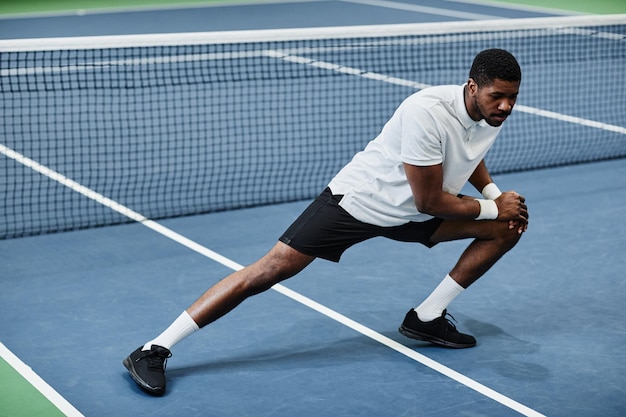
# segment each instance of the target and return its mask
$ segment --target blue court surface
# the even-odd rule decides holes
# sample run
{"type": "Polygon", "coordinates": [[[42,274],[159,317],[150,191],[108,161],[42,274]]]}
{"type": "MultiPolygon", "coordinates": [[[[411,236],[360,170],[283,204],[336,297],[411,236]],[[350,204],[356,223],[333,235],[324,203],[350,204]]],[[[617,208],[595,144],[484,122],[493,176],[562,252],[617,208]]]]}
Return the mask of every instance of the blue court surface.
{"type": "MultiPolygon", "coordinates": [[[[498,416],[519,415],[509,399],[547,416],[622,416],[626,411],[624,375],[626,332],[621,311],[624,294],[626,227],[621,219],[626,211],[626,162],[612,161],[498,176],[496,180],[505,189],[515,189],[527,196],[532,218],[529,230],[518,246],[449,308],[461,327],[477,336],[478,347],[460,351],[437,348],[404,338],[396,331],[406,311],[420,301],[443,277],[464,247],[463,241],[429,249],[382,239],[368,241],[347,252],[340,265],[318,260],[298,276],[286,282],[284,286],[435,362],[427,365],[273,290],[248,300],[227,316],[177,345],[168,364],[169,387],[165,398],[151,398],[139,391],[120,362],[128,353],[159,332],[209,286],[231,270],[138,224],[1,241],[0,257],[3,267],[3,290],[0,296],[1,341],[86,416],[152,415],[281,416],[451,416],[498,416]],[[478,383],[505,397],[505,405],[477,390],[478,383]],[[461,382],[439,372],[442,365],[463,375],[461,382]]],[[[162,225],[242,265],[261,256],[307,202],[302,202],[162,221],[162,225]]]]}
{"type": "Polygon", "coordinates": [[[460,1],[416,0],[399,2],[383,0],[322,0],[314,1],[295,0],[291,1],[270,1],[218,3],[199,7],[192,4],[185,8],[170,7],[119,12],[100,11],[74,12],[45,15],[33,14],[0,20],[0,39],[38,38],[43,37],[76,36],[217,31],[293,28],[432,22],[539,17],[572,14],[572,12],[546,8],[509,7],[505,4],[460,1]]]}
{"type": "MultiPolygon", "coordinates": [[[[613,160],[498,175],[494,178],[502,190],[514,189],[526,197],[531,215],[529,230],[515,248],[449,307],[460,329],[476,336],[478,347],[452,351],[405,338],[396,331],[408,309],[417,305],[444,277],[469,242],[446,243],[429,250],[419,245],[374,238],[347,251],[339,264],[318,260],[296,277],[246,301],[233,312],[175,346],[167,367],[168,393],[162,398],[150,397],[138,389],[121,362],[132,351],[158,334],[207,288],[232,271],[261,257],[310,201],[305,201],[163,220],[151,227],[136,223],[0,241],[0,342],[72,406],[63,409],[70,416],[512,416],[523,415],[620,417],[626,415],[626,329],[622,307],[626,292],[622,275],[626,265],[626,159],[613,160]]],[[[75,28],[77,35],[154,32],[156,26],[139,26],[139,22],[163,22],[156,31],[240,29],[250,15],[251,28],[307,25],[311,26],[432,21],[434,13],[418,14],[417,5],[440,8],[453,2],[413,2],[414,11],[363,2],[327,2],[252,5],[248,13],[229,7],[206,8],[211,28],[184,16],[199,15],[201,9],[169,11],[169,18],[159,21],[162,11],[91,15],[19,18],[0,22],[0,38],[66,36],[75,28]],[[228,12],[241,19],[226,20],[228,12]]],[[[456,2],[451,11],[434,17],[435,21],[464,20],[460,12],[502,17],[534,17],[547,14],[456,2]]]]}

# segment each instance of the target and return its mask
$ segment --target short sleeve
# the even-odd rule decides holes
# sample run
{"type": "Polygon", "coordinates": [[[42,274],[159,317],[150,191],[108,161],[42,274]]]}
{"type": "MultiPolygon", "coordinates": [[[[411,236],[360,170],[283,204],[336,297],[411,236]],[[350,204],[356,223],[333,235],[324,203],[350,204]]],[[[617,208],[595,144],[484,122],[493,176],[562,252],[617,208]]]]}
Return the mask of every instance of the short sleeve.
{"type": "Polygon", "coordinates": [[[420,166],[427,166],[439,164],[443,162],[443,150],[441,133],[431,111],[421,106],[410,106],[406,108],[401,116],[401,157],[403,162],[413,165],[420,166]]]}

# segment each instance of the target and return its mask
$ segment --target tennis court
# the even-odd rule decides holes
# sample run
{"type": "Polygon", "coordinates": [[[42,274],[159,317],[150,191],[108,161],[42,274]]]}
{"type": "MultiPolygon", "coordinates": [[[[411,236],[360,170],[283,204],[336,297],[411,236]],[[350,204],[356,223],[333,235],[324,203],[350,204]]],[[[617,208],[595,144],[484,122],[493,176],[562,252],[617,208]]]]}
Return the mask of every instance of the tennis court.
{"type": "MultiPolygon", "coordinates": [[[[2,51],[3,115],[0,168],[4,171],[0,250],[3,289],[0,296],[1,397],[0,416],[45,415],[274,416],[391,416],[624,415],[626,409],[622,344],[626,341],[620,306],[625,294],[619,273],[625,268],[626,228],[619,219],[626,213],[626,123],[623,110],[626,75],[624,14],[594,26],[516,28],[522,10],[472,4],[462,13],[491,16],[491,30],[484,31],[480,22],[440,15],[434,21],[467,20],[463,27],[448,23],[418,26],[370,28],[365,36],[358,29],[301,29],[295,42],[262,18],[264,33],[233,33],[225,44],[216,36],[160,35],[127,39],[133,46],[94,48],[51,40],[49,53],[2,51]],[[530,229],[518,246],[450,307],[460,326],[478,337],[475,349],[450,351],[403,338],[396,330],[406,312],[440,281],[467,243],[459,242],[428,249],[377,238],[352,248],[338,265],[318,260],[298,276],[250,300],[220,320],[176,346],[168,365],[168,393],[163,399],[145,396],[128,376],[120,361],[140,344],[157,334],[206,288],[230,272],[261,257],[339,167],[371,139],[401,98],[424,86],[465,80],[468,59],[476,50],[492,44],[514,50],[525,72],[520,100],[488,162],[501,189],[515,189],[526,196],[531,212],[530,229]],[[569,51],[577,51],[574,72],[569,51]]],[[[409,11],[363,3],[321,2],[314,9],[330,6],[333,18],[375,8],[385,20],[399,11],[405,20],[409,11]]],[[[296,21],[311,4],[288,3],[296,21]]],[[[280,3],[253,6],[255,14],[266,6],[275,18],[280,3]]],[[[551,14],[533,9],[529,18],[551,14]]]]}

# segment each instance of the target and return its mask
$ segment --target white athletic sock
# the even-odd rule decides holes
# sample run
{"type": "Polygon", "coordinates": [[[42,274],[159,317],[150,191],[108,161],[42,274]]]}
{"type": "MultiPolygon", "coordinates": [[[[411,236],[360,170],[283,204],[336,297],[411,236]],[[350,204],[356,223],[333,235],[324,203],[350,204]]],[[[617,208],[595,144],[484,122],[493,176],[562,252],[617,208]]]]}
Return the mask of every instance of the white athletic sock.
{"type": "Polygon", "coordinates": [[[464,288],[460,285],[448,274],[435,289],[419,306],[414,309],[418,313],[418,318],[422,321],[431,321],[441,316],[444,310],[455,298],[463,292],[464,288]]]}
{"type": "Polygon", "coordinates": [[[142,350],[150,350],[152,345],[156,345],[171,349],[174,345],[199,329],[198,325],[185,310],[169,327],[156,338],[145,344],[142,350]]]}

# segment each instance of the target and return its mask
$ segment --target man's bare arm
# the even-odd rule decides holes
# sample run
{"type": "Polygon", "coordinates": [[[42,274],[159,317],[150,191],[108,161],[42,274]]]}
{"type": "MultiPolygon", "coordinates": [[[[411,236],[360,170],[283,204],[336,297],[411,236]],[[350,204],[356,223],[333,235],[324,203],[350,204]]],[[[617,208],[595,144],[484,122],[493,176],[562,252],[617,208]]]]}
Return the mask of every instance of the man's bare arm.
{"type": "MultiPolygon", "coordinates": [[[[417,166],[405,163],[404,167],[413,195],[416,207],[420,212],[444,219],[474,219],[478,217],[481,211],[481,206],[476,199],[466,198],[462,199],[443,190],[443,168],[441,164],[430,166],[417,166]]],[[[528,220],[528,213],[524,197],[513,191],[503,193],[495,201],[498,210],[497,221],[507,221],[519,227],[520,233],[525,230],[528,220]]],[[[480,186],[486,181],[492,182],[483,162],[481,162],[482,168],[475,170],[472,184],[480,186]]]]}
{"type": "Polygon", "coordinates": [[[404,167],[412,192],[417,209],[422,213],[445,219],[474,219],[480,214],[480,206],[476,200],[468,199],[461,199],[454,195],[443,191],[443,168],[441,164],[430,166],[417,166],[405,163],[404,167]]]}

